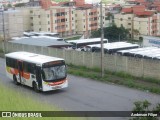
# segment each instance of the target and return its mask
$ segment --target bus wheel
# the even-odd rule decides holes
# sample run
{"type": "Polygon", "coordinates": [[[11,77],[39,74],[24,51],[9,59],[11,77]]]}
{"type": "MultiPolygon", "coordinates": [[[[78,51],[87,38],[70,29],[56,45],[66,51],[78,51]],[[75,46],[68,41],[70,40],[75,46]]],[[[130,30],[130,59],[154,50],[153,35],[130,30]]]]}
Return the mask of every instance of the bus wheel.
{"type": "Polygon", "coordinates": [[[19,85],[19,82],[18,84],[17,79],[15,75],[13,75],[13,78],[14,84],[19,85]]]}
{"type": "Polygon", "coordinates": [[[34,81],[33,84],[33,88],[35,92],[39,92],[39,90],[37,85],[34,81]]]}

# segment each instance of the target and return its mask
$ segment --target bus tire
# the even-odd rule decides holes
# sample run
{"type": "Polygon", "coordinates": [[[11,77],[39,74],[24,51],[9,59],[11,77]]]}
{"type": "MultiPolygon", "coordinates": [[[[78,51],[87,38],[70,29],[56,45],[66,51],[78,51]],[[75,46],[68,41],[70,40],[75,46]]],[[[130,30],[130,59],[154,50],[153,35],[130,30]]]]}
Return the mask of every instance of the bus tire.
{"type": "Polygon", "coordinates": [[[19,85],[19,82],[18,84],[17,79],[15,75],[13,75],[13,78],[14,84],[19,85]]]}
{"type": "Polygon", "coordinates": [[[39,92],[40,92],[38,88],[38,84],[37,86],[36,82],[33,82],[33,87],[34,91],[38,93],[39,92]]]}

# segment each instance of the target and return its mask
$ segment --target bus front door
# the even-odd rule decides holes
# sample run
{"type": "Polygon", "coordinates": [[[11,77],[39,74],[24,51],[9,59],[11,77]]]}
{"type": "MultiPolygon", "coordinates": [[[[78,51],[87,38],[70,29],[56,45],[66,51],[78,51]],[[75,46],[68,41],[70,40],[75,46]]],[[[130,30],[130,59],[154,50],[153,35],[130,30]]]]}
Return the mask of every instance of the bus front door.
{"type": "Polygon", "coordinates": [[[22,79],[23,69],[23,65],[22,61],[18,61],[18,70],[20,83],[22,83],[22,79]]]}
{"type": "Polygon", "coordinates": [[[42,90],[42,84],[41,71],[41,67],[40,66],[36,66],[36,80],[38,84],[39,89],[42,90]]]}

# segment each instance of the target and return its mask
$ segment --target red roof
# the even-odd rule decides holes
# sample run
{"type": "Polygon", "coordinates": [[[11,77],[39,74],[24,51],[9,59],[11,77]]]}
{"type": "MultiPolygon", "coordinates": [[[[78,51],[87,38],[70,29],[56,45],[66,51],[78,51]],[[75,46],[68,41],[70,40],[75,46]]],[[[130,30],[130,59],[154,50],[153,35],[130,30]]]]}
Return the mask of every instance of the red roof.
{"type": "Polygon", "coordinates": [[[152,3],[155,5],[160,5],[160,1],[156,1],[152,3]]]}
{"type": "Polygon", "coordinates": [[[137,5],[133,6],[133,13],[136,12],[141,12],[145,11],[145,6],[143,5],[137,5]]]}
{"type": "Polygon", "coordinates": [[[134,14],[138,15],[139,16],[150,16],[154,14],[154,12],[152,11],[145,11],[143,12],[135,12],[134,14]]]}
{"type": "Polygon", "coordinates": [[[76,5],[76,7],[89,8],[93,7],[93,5],[91,4],[85,4],[83,5],[76,5]]]}
{"type": "Polygon", "coordinates": [[[133,11],[133,9],[131,8],[122,8],[122,11],[120,12],[127,13],[132,13],[133,11]]]}

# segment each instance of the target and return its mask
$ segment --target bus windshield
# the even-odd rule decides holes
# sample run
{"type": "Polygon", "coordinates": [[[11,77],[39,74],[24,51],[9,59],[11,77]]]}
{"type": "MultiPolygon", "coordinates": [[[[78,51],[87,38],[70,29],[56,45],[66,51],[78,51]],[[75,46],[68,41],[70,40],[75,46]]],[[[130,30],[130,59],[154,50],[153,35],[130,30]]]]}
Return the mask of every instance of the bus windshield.
{"type": "Polygon", "coordinates": [[[65,78],[66,76],[66,66],[64,65],[58,65],[60,66],[56,66],[44,68],[42,70],[42,76],[44,80],[48,81],[52,81],[65,78]]]}

